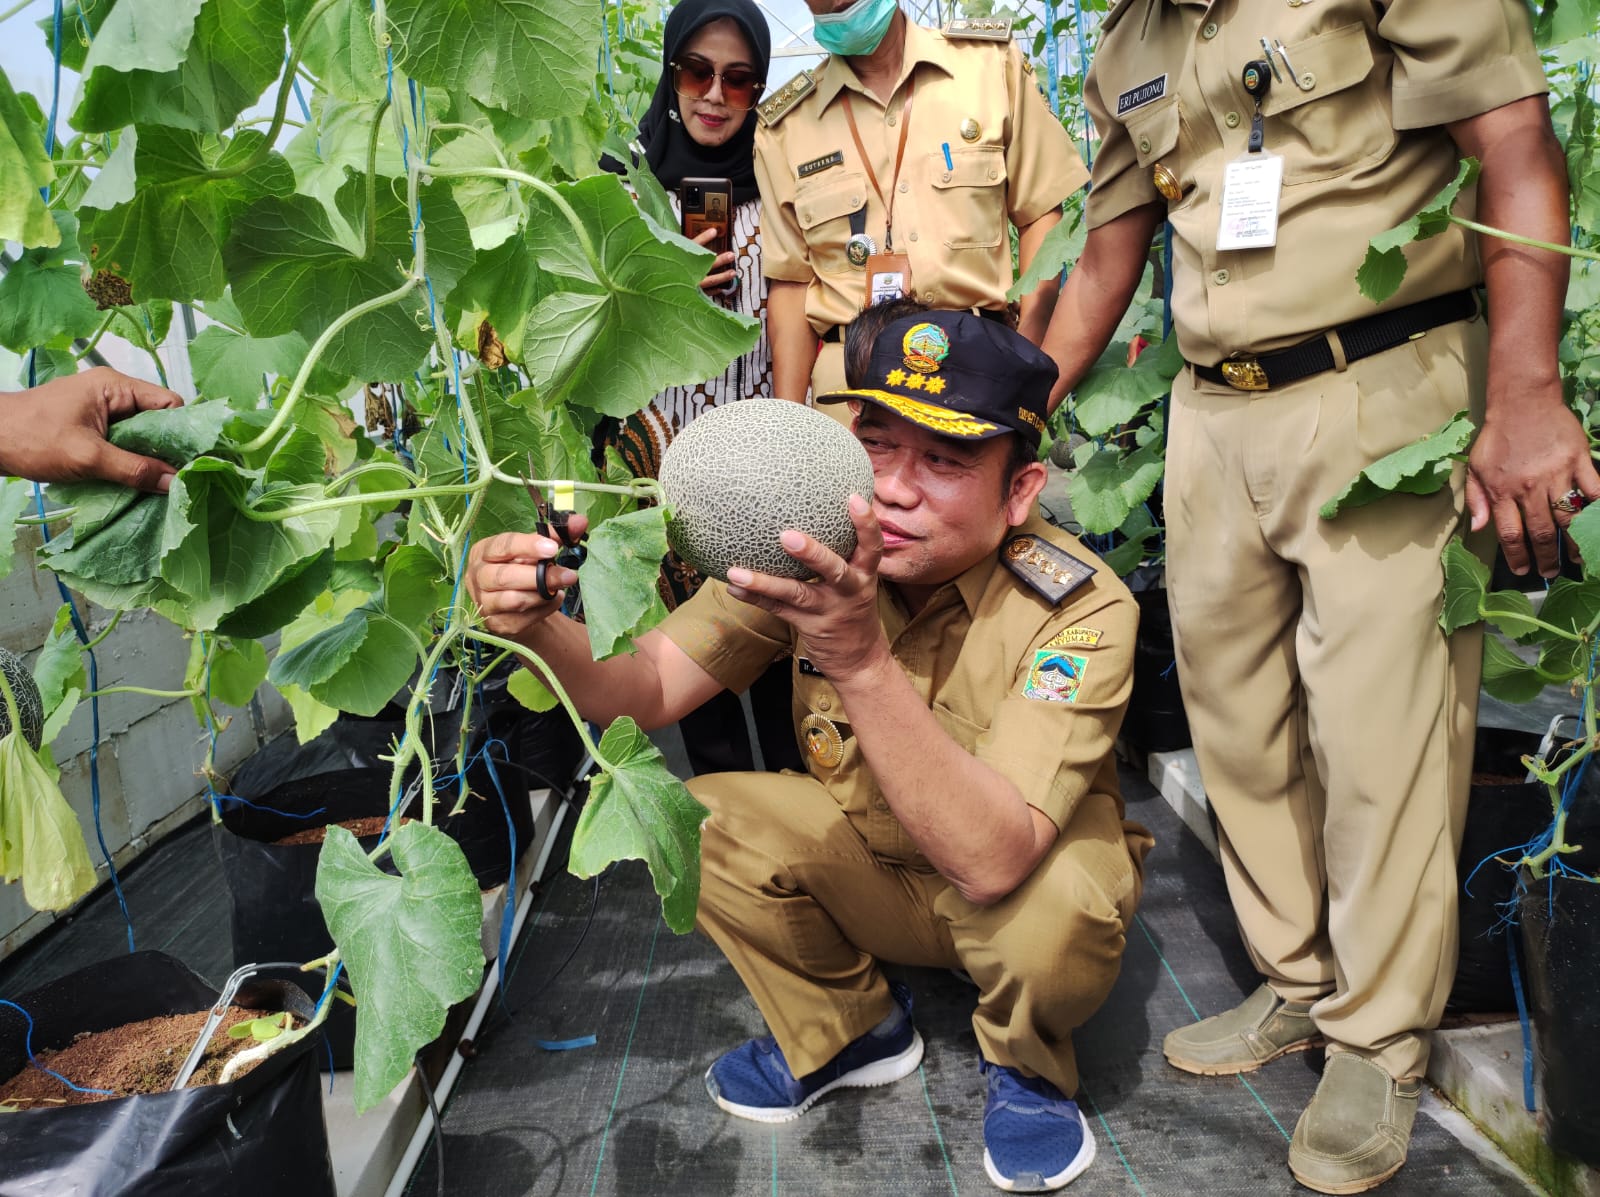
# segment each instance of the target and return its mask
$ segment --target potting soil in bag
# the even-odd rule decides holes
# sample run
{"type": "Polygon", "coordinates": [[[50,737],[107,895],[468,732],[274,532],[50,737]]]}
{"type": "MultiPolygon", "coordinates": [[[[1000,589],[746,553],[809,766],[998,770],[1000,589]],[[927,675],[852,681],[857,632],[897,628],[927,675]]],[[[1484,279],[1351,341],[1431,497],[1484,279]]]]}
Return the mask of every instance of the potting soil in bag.
{"type": "MultiPolygon", "coordinates": [[[[231,1082],[104,1100],[91,1104],[30,1109],[0,1115],[0,1197],[286,1197],[335,1197],[335,1188],[312,1049],[315,1037],[289,1046],[231,1082]]],[[[218,993],[178,960],[158,952],[143,952],[100,962],[14,999],[33,1019],[31,1050],[60,1049],[84,1032],[97,1032],[156,1017],[209,1009],[218,993]]],[[[279,982],[251,980],[243,986],[233,1003],[269,1012],[286,1009],[305,1019],[315,1004],[302,989],[279,982]]],[[[26,1019],[9,1007],[0,1007],[0,1079],[30,1067],[26,1019]]]]}

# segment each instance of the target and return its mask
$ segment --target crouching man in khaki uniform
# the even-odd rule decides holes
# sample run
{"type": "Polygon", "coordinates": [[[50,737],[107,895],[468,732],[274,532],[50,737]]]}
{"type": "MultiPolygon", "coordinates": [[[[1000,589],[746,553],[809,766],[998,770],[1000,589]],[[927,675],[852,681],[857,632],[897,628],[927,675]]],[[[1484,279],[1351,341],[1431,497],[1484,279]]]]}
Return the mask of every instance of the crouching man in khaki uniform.
{"type": "Polygon", "coordinates": [[[1461,215],[1551,243],[1568,240],[1566,177],[1525,6],[1515,0],[1449,5],[1409,0],[1240,0],[1232,4],[1128,0],[1109,14],[1084,93],[1103,137],[1086,211],[1091,232],[1043,343],[1063,368],[1057,394],[1074,385],[1105,345],[1138,280],[1155,227],[1171,221],[1174,326],[1188,367],[1174,382],[1167,453],[1168,580],[1181,682],[1235,913],[1264,984],[1238,1007],[1167,1035],[1164,1052],[1174,1067],[1208,1075],[1242,1073],[1326,1039],[1329,1051],[1321,1083],[1294,1131],[1288,1163],[1299,1182],[1326,1193],[1359,1193],[1389,1178],[1404,1162],[1430,1044],[1447,999],[1457,953],[1456,856],[1467,806],[1482,629],[1441,633],[1442,547],[1465,526],[1497,529],[1512,568],[1526,569],[1525,529],[1544,575],[1555,573],[1558,530],[1600,488],[1583,431],[1564,403],[1556,356],[1568,267],[1561,256],[1452,227],[1404,250],[1410,267],[1399,290],[1380,306],[1362,296],[1355,281],[1370,239],[1415,214],[1456,175],[1460,156],[1479,158],[1482,178],[1456,205],[1461,215]],[[1439,426],[1460,408],[1482,421],[1468,464],[1436,495],[1399,494],[1324,521],[1318,509],[1364,467],[1439,426]]]}
{"type": "MultiPolygon", "coordinates": [[[[1150,837],[1125,819],[1111,749],[1129,695],[1136,608],[1124,586],[1073,538],[1041,520],[1034,507],[1046,475],[1036,457],[1054,365],[1016,332],[967,312],[926,312],[894,320],[874,340],[862,388],[825,397],[860,404],[854,427],[874,466],[875,497],[850,500],[860,546],[846,561],[796,531],[784,534],[784,549],[815,571],[809,583],[732,570],[727,585],[712,581],[625,655],[595,663],[584,631],[537,594],[537,565],[559,547],[539,535],[503,534],[474,547],[467,583],[490,628],[539,652],[588,718],[604,723],[626,713],[648,729],[668,724],[724,687],[738,691],[784,654],[794,657],[797,730],[810,775],[724,774],[695,778],[689,788],[712,812],[704,828],[699,924],[738,969],[773,1033],[720,1056],[705,1077],[712,1099],[732,1115],[772,1123],[796,1118],[832,1088],[882,1085],[914,1073],[923,1054],[907,991],[886,981],[879,962],[965,969],[980,990],[973,1021],[987,1086],[984,1126],[988,1175],[1004,1190],[1059,1189],[1089,1166],[1095,1150],[1087,1121],[1069,1097],[1079,1086],[1070,1034],[1103,1002],[1117,975],[1150,837]]],[[[576,580],[556,567],[552,586],[576,580]]]]}

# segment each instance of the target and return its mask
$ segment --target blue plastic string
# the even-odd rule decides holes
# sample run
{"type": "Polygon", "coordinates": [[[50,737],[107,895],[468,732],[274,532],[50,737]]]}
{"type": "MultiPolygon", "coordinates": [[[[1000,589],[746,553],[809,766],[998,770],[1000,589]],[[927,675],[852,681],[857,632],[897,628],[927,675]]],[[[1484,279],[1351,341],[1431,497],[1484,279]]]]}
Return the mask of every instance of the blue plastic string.
{"type": "Polygon", "coordinates": [[[1059,58],[1058,35],[1056,31],[1056,11],[1054,0],[1045,0],[1045,23],[1046,39],[1045,46],[1048,77],[1048,94],[1052,111],[1058,119],[1060,115],[1059,58]]]}
{"type": "Polygon", "coordinates": [[[325,807],[305,813],[289,812],[255,803],[233,794],[223,793],[211,790],[210,797],[213,803],[233,803],[257,811],[288,819],[309,820],[327,812],[325,807]]]}
{"type": "Polygon", "coordinates": [[[543,1050],[557,1052],[573,1050],[593,1046],[597,1043],[597,1038],[593,1033],[583,1036],[560,1040],[535,1039],[535,1043],[543,1050]]]}
{"type": "Polygon", "coordinates": [[[337,983],[345,965],[340,960],[335,966],[328,978],[323,991],[318,1000],[313,1013],[313,1019],[319,1016],[326,1005],[331,999],[337,987],[337,983]]]}
{"type": "Polygon", "coordinates": [[[1523,1084],[1525,1108],[1531,1112],[1537,1110],[1534,1083],[1534,1057],[1529,1016],[1521,976],[1515,934],[1507,934],[1509,964],[1523,1042],[1523,1084]]]}
{"type": "MultiPolygon", "coordinates": [[[[62,0],[55,0],[53,7],[53,29],[52,33],[53,67],[52,97],[45,139],[45,148],[47,156],[53,157],[56,141],[56,129],[59,107],[62,58],[62,42],[63,8],[62,0]]],[[[48,200],[48,188],[46,188],[46,197],[48,200]]]]}
{"type": "Polygon", "coordinates": [[[495,764],[493,746],[498,745],[505,749],[509,761],[509,749],[498,739],[490,737],[482,750],[482,758],[492,784],[501,803],[506,822],[509,840],[509,870],[506,887],[507,901],[502,915],[496,969],[499,985],[499,996],[503,1005],[505,999],[505,963],[510,949],[517,895],[517,835],[509,801],[495,764]]]}
{"type": "MultiPolygon", "coordinates": [[[[1078,77],[1080,85],[1080,98],[1083,94],[1088,68],[1086,38],[1081,0],[1074,0],[1075,22],[1075,38],[1078,54],[1078,77]]],[[[1082,103],[1084,127],[1084,157],[1086,166],[1092,168],[1093,163],[1092,142],[1092,123],[1086,101],[1082,103]]]]}
{"type": "Polygon", "coordinates": [[[34,1026],[33,1019],[26,1009],[15,1003],[1,998],[0,1005],[16,1010],[26,1021],[25,1042],[25,1050],[31,1065],[58,1080],[70,1090],[75,1092],[116,1097],[116,1092],[78,1086],[59,1073],[39,1063],[34,1054],[31,1043],[34,1026]]]}

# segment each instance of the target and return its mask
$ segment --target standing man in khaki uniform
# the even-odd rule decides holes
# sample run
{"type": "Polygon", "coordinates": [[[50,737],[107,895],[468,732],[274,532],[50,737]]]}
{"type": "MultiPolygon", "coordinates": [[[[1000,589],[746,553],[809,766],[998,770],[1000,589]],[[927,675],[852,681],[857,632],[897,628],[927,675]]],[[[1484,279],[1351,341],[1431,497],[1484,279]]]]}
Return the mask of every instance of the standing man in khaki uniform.
{"type": "MultiPolygon", "coordinates": [[[[866,305],[899,292],[941,309],[973,308],[1003,321],[1013,277],[1009,226],[1018,228],[1020,266],[1025,272],[1044,236],[1060,219],[1060,206],[1088,177],[1071,139],[1050,110],[1011,36],[1006,19],[957,20],[940,33],[911,24],[892,0],[809,0],[816,40],[833,57],[782,86],[757,110],[756,169],[763,209],[763,270],[769,282],[768,325],[777,397],[800,401],[844,386],[840,333],[866,305]]],[[[1057,288],[1053,279],[1024,299],[1018,328],[1037,345],[1048,323],[1057,288]]]]}
{"type": "Polygon", "coordinates": [[[1103,139],[1088,203],[1089,241],[1064,290],[1045,345],[1063,368],[1056,399],[1094,362],[1132,293],[1157,224],[1168,218],[1174,231],[1173,317],[1188,368],[1174,383],[1166,470],[1167,574],[1184,696],[1241,932],[1265,983],[1238,1008],[1168,1035],[1163,1049],[1172,1065],[1206,1075],[1239,1073],[1326,1040],[1330,1055],[1315,1097],[1296,1125],[1288,1161],[1299,1182],[1325,1193],[1358,1193],[1379,1184],[1403,1165],[1430,1042],[1447,999],[1456,953],[1456,853],[1466,812],[1482,635],[1440,632],[1441,550],[1469,513],[1474,531],[1494,522],[1512,567],[1526,569],[1525,531],[1543,574],[1556,572],[1556,536],[1582,496],[1600,496],[1584,433],[1563,401],[1556,359],[1566,259],[1454,228],[1406,249],[1410,269],[1398,294],[1380,306],[1362,298],[1354,281],[1370,238],[1414,214],[1453,178],[1461,155],[1481,160],[1481,181],[1459,206],[1484,223],[1554,243],[1568,239],[1565,171],[1525,7],[1513,0],[1451,6],[1414,0],[1233,1],[1128,0],[1109,15],[1085,92],[1103,139]],[[1367,464],[1435,428],[1462,407],[1482,422],[1470,463],[1436,496],[1396,495],[1325,522],[1317,510],[1367,464]],[[1478,315],[1477,284],[1487,283],[1488,324],[1478,315]]]}
{"type": "Polygon", "coordinates": [[[550,665],[585,716],[603,723],[627,713],[647,728],[664,725],[720,688],[742,689],[777,657],[794,655],[797,729],[809,755],[809,776],[729,773],[694,778],[688,785],[712,813],[703,828],[699,923],[732,961],[774,1033],[721,1055],[705,1078],[714,1101],[733,1115],[768,1123],[793,1120],[833,1088],[884,1085],[915,1072],[923,1052],[907,991],[886,981],[879,961],[965,969],[980,991],[973,1020],[987,1086],[984,1125],[987,1173],[1002,1190],[1059,1189],[1089,1166],[1095,1151],[1087,1120],[1068,1097],[1079,1085],[1070,1033],[1096,1010],[1114,983],[1139,891],[1148,833],[1125,820],[1111,748],[1128,697],[1136,608],[1125,587],[1073,538],[1039,519],[1034,502],[1046,478],[1036,455],[1054,368],[1042,352],[1005,327],[964,312],[927,312],[892,321],[875,340],[863,388],[824,398],[860,402],[856,431],[874,466],[875,497],[850,500],[860,544],[847,562],[796,531],[784,533],[784,548],[816,573],[810,583],[730,570],[729,584],[710,582],[625,655],[594,663],[585,633],[536,592],[537,566],[560,547],[540,536],[505,534],[474,547],[467,582],[491,629],[529,645],[550,665]]]}

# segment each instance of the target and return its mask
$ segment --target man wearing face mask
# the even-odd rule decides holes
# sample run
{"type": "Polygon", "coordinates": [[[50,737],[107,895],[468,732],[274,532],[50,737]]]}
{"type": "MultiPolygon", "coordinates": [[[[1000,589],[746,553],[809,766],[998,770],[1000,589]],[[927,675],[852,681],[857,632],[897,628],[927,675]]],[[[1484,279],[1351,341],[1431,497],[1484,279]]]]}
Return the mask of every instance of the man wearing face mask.
{"type": "MultiPolygon", "coordinates": [[[[1021,270],[1026,270],[1044,236],[1059,220],[1061,203],[1088,180],[1075,145],[1047,106],[1003,19],[958,20],[935,32],[910,23],[893,0],[809,0],[816,42],[832,57],[777,89],[759,108],[755,168],[763,206],[764,271],[769,283],[768,325],[776,396],[799,401],[844,387],[842,330],[865,306],[902,295],[945,309],[970,308],[988,319],[1008,320],[1005,294],[1013,282],[1009,225],[1018,229],[1021,270]]],[[[1055,305],[1056,284],[1051,280],[1022,301],[1018,330],[1037,345],[1055,305]]]]}

